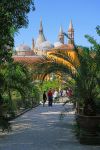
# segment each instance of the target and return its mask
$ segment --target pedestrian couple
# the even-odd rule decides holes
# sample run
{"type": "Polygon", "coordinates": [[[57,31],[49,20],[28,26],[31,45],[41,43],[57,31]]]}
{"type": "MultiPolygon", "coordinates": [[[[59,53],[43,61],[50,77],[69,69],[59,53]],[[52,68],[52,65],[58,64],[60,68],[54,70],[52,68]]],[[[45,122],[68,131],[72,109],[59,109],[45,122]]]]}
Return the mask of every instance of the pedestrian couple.
{"type": "Polygon", "coordinates": [[[43,106],[44,106],[47,99],[48,99],[48,106],[52,106],[53,100],[53,94],[51,89],[47,92],[47,96],[45,91],[44,90],[43,97],[43,106]]]}

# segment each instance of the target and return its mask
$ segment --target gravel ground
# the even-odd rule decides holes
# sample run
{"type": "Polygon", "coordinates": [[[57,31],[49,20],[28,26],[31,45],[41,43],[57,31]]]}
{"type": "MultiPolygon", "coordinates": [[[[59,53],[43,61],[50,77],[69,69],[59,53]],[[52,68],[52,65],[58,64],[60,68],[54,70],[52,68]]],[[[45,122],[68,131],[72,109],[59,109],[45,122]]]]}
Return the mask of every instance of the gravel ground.
{"type": "MultiPolygon", "coordinates": [[[[46,103],[45,107],[44,107],[41,105],[36,108],[33,109],[14,120],[12,122],[12,131],[8,133],[0,133],[0,150],[100,150],[100,146],[88,146],[79,144],[74,134],[73,123],[74,125],[74,112],[68,112],[65,116],[63,120],[60,120],[60,114],[63,109],[63,106],[60,104],[54,104],[53,107],[48,107],[46,103]]],[[[68,107],[72,106],[69,103],[68,107]]]]}

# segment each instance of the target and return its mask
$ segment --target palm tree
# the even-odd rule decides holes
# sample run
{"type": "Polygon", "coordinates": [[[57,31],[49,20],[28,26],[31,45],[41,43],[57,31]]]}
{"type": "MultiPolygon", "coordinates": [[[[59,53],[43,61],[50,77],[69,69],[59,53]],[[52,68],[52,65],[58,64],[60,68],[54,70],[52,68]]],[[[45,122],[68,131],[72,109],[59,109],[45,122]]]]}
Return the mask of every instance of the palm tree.
{"type": "MultiPolygon", "coordinates": [[[[86,115],[96,115],[96,106],[95,101],[99,95],[100,91],[100,66],[99,68],[100,60],[100,44],[99,44],[91,37],[87,35],[86,36],[86,37],[88,40],[93,46],[90,48],[83,47],[79,48],[75,46],[74,50],[79,61],[79,63],[77,63],[75,59],[74,61],[71,56],[66,52],[65,51],[61,51],[60,49],[56,51],[51,53],[52,56],[56,57],[56,59],[54,59],[50,57],[47,58],[45,57],[41,60],[37,66],[38,66],[39,73],[41,74],[41,70],[42,70],[42,75],[43,79],[44,79],[46,75],[50,74],[52,72],[63,72],[69,75],[75,82],[74,98],[75,98],[79,101],[81,100],[83,103],[83,113],[86,115]],[[61,60],[61,61],[58,60],[62,59],[61,60]],[[40,69],[41,67],[42,69],[40,69]]],[[[99,25],[96,29],[97,33],[100,33],[100,28],[99,25]]]]}

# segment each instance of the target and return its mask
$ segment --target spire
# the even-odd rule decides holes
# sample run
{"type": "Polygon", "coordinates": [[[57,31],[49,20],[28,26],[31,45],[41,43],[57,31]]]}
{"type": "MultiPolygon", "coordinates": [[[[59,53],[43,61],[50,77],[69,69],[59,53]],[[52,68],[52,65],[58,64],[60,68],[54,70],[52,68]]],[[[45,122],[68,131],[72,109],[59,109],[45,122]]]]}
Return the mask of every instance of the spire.
{"type": "Polygon", "coordinates": [[[74,30],[72,22],[72,21],[71,19],[68,30],[68,35],[69,39],[68,40],[68,44],[74,44],[74,30]]]}
{"type": "Polygon", "coordinates": [[[42,22],[42,17],[40,20],[40,26],[39,33],[43,33],[43,29],[42,22]]]}
{"type": "Polygon", "coordinates": [[[39,34],[35,44],[35,47],[38,48],[41,43],[45,41],[46,41],[46,39],[44,35],[43,30],[42,19],[40,19],[40,23],[39,34]]]}
{"type": "Polygon", "coordinates": [[[69,25],[68,32],[74,31],[73,27],[72,20],[71,20],[69,25]]]}
{"type": "Polygon", "coordinates": [[[59,42],[63,43],[64,45],[64,36],[62,26],[60,26],[59,35],[58,36],[59,42]]]}
{"type": "Polygon", "coordinates": [[[60,25],[59,35],[62,35],[63,33],[62,25],[61,27],[60,25]]]}

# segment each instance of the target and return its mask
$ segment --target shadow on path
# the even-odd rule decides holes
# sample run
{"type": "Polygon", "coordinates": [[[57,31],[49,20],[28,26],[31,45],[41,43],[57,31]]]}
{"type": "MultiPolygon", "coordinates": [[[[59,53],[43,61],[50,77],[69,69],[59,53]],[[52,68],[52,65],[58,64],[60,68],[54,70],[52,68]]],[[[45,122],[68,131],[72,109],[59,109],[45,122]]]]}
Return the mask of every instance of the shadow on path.
{"type": "Polygon", "coordinates": [[[80,145],[75,136],[73,132],[74,116],[74,115],[72,112],[65,115],[64,119],[62,120],[59,119],[59,116],[62,110],[63,110],[63,106],[60,104],[54,104],[53,107],[48,107],[47,105],[44,107],[43,108],[41,104],[39,107],[35,108],[12,121],[11,120],[12,126],[12,132],[6,133],[2,133],[4,134],[0,135],[0,150],[99,150],[100,148],[99,146],[90,146],[80,145]]]}

